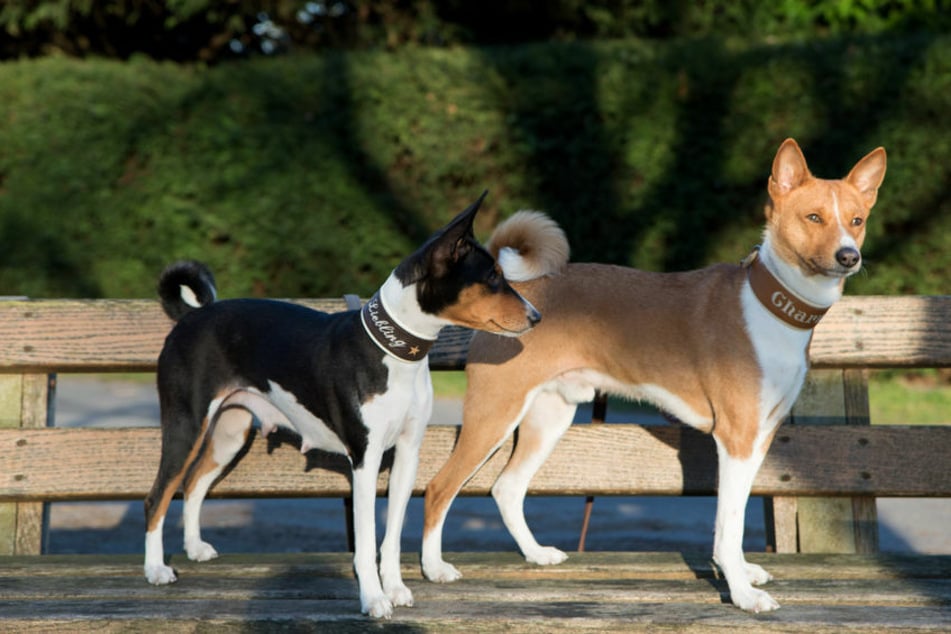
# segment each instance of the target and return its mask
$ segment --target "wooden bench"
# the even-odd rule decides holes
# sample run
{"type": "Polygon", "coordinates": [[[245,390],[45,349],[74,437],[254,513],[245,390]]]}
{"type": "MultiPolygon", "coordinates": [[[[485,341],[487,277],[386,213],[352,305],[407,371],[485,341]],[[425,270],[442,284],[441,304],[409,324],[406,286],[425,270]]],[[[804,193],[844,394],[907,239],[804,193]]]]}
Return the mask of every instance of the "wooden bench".
{"type": "MultiPolygon", "coordinates": [[[[438,585],[421,580],[417,553],[405,553],[404,572],[418,605],[397,610],[391,625],[414,631],[541,631],[558,627],[629,631],[667,627],[681,631],[740,630],[763,632],[796,630],[884,632],[951,629],[951,556],[877,554],[876,496],[948,496],[951,492],[951,426],[869,426],[867,369],[951,366],[951,297],[849,297],[834,307],[817,329],[812,347],[813,371],[789,422],[782,427],[754,487],[754,495],[768,496],[769,552],[749,554],[775,574],[769,589],[784,607],[767,615],[748,615],[726,603],[729,593],[705,553],[575,552],[563,566],[527,566],[516,552],[449,554],[466,576],[456,584],[438,585]]],[[[193,565],[173,548],[172,563],[183,574],[176,585],[153,588],[142,578],[141,555],[41,555],[47,503],[74,500],[142,500],[151,484],[159,454],[159,429],[52,428],[55,391],[53,373],[152,371],[169,323],[155,302],[142,300],[0,301],[0,555],[0,631],[159,629],[184,632],[213,627],[243,631],[272,628],[359,631],[381,627],[358,614],[357,593],[349,556],[344,553],[223,555],[216,561],[193,565]]],[[[709,495],[715,493],[715,454],[711,439],[682,426],[630,424],[574,425],[532,484],[531,494],[582,496],[643,495],[709,495]]],[[[212,491],[214,497],[342,497],[350,494],[344,461],[314,452],[303,458],[295,448],[256,440],[238,467],[212,491]]],[[[435,421],[426,435],[415,492],[418,496],[452,449],[457,429],[435,421]]],[[[470,332],[446,328],[430,358],[435,370],[462,369],[470,332]]],[[[485,496],[512,447],[504,446],[466,487],[464,495],[485,496]]],[[[301,302],[325,310],[343,310],[343,300],[301,302]]]]}

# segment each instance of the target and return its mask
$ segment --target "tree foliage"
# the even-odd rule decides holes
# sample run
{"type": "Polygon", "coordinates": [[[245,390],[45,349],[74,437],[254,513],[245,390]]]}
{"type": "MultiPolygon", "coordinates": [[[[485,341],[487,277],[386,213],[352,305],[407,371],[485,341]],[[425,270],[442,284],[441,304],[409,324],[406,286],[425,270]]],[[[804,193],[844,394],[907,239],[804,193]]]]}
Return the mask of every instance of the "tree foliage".
{"type": "Polygon", "coordinates": [[[951,253],[951,36],[889,34],[808,42],[745,43],[732,40],[572,42],[457,48],[408,47],[397,51],[338,51],[211,65],[182,65],[137,58],[129,62],[52,58],[0,63],[0,295],[151,297],[156,275],[170,260],[188,257],[209,261],[225,295],[320,296],[372,292],[401,258],[486,188],[491,190],[477,228],[483,237],[501,217],[521,208],[543,208],[567,229],[575,260],[611,262],[656,270],[677,270],[741,258],[760,240],[766,176],[777,146],[787,136],[798,138],[815,175],[841,177],[863,155],[880,144],[889,151],[889,172],[869,224],[865,273],[848,282],[850,293],[946,293],[951,253]]]}
{"type": "Polygon", "coordinates": [[[951,0],[705,0],[701,2],[674,0],[481,0],[167,0],[5,0],[0,11],[0,57],[36,56],[53,53],[80,56],[94,55],[124,59],[136,54],[177,61],[214,61],[239,56],[332,48],[394,48],[409,44],[434,45],[520,43],[532,41],[640,37],[649,38],[735,36],[760,40],[771,37],[860,34],[913,29],[947,30],[951,23],[951,0]]]}

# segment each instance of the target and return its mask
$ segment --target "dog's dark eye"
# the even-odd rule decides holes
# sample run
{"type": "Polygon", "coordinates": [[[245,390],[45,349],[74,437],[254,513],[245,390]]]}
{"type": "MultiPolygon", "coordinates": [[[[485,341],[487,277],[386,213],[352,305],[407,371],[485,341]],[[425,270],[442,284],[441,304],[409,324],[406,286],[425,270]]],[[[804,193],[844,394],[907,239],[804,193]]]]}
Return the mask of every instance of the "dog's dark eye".
{"type": "Polygon", "coordinates": [[[815,213],[811,213],[806,216],[807,220],[813,223],[820,224],[822,223],[822,219],[819,215],[815,213]]]}
{"type": "Polygon", "coordinates": [[[861,226],[864,222],[864,220],[860,217],[855,217],[851,220],[851,224],[854,228],[855,227],[861,226]]]}

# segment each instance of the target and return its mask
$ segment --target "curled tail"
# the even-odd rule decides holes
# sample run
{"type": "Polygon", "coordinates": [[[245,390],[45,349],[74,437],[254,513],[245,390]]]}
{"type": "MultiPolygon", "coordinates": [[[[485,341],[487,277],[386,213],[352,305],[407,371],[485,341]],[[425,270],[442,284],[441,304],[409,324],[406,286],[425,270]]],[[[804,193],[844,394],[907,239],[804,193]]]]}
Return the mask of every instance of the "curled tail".
{"type": "Polygon", "coordinates": [[[168,266],[160,276],[158,284],[158,294],[165,313],[176,322],[189,312],[216,301],[217,293],[214,278],[210,270],[202,263],[195,261],[179,261],[168,266]]]}
{"type": "Polygon", "coordinates": [[[500,224],[493,233],[486,246],[499,263],[507,280],[514,282],[526,281],[560,272],[567,265],[570,249],[566,236],[558,224],[542,212],[523,210],[517,212],[500,224]]]}

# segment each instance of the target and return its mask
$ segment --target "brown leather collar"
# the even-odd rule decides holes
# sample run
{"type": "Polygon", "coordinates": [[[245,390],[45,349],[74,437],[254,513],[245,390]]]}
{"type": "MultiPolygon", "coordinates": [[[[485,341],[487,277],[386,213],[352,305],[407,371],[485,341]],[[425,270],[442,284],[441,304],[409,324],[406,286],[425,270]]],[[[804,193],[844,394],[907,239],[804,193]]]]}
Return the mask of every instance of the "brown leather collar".
{"type": "Polygon", "coordinates": [[[767,268],[759,257],[759,247],[757,247],[742,261],[742,266],[747,269],[750,286],[760,303],[765,307],[775,316],[791,327],[803,330],[812,330],[829,309],[817,307],[801,299],[785,287],[767,268]]]}
{"type": "Polygon", "coordinates": [[[361,313],[361,320],[366,331],[371,338],[383,351],[397,359],[408,362],[416,362],[425,358],[433,344],[434,340],[425,339],[417,336],[408,331],[390,316],[384,307],[378,291],[371,298],[363,307],[361,313]]]}

